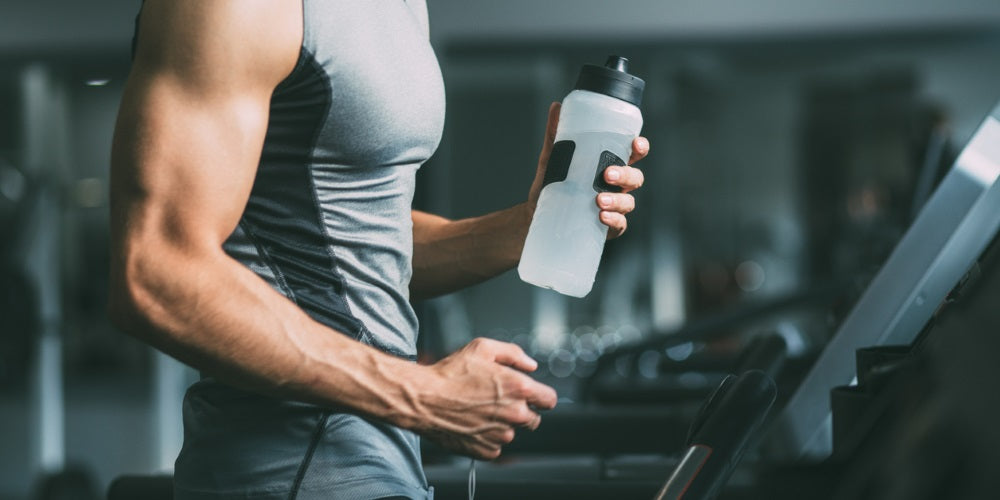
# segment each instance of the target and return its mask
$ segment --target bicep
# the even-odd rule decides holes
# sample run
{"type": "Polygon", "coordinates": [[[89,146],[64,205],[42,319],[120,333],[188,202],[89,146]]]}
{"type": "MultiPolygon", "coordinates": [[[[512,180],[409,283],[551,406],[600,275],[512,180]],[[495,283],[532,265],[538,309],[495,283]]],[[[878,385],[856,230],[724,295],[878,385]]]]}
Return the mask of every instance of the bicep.
{"type": "Polygon", "coordinates": [[[266,129],[267,101],[248,95],[221,95],[214,93],[201,93],[184,85],[169,73],[135,74],[124,93],[112,154],[112,203],[114,214],[123,219],[112,222],[126,230],[159,231],[158,236],[170,241],[193,244],[220,243],[235,226],[251,189],[266,129]]]}
{"type": "Polygon", "coordinates": [[[148,0],[143,8],[141,28],[134,65],[125,88],[112,150],[112,224],[119,237],[149,236],[173,244],[219,246],[237,224],[253,182],[266,131],[271,91],[294,67],[301,39],[301,13],[283,3],[255,0],[224,0],[204,2],[167,0],[148,0]]]}

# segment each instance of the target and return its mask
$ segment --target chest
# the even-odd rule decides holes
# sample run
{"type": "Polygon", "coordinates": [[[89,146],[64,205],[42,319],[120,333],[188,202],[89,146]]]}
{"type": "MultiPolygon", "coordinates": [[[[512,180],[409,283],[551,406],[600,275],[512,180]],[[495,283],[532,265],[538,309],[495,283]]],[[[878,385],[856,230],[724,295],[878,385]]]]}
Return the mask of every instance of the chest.
{"type": "Polygon", "coordinates": [[[379,166],[421,163],[431,155],[439,143],[444,122],[444,88],[437,60],[428,40],[426,8],[421,0],[315,0],[305,2],[303,49],[311,54],[315,64],[326,80],[328,109],[315,151],[336,163],[362,166],[379,166]]]}

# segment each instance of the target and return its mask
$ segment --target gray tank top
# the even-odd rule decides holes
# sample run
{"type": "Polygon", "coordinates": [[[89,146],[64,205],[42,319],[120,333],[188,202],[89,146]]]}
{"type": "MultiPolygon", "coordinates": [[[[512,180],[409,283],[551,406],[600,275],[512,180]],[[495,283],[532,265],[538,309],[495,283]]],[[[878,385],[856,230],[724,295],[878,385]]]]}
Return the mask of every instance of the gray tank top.
{"type": "MultiPolygon", "coordinates": [[[[267,132],[252,192],[237,228],[224,244],[225,250],[323,325],[396,356],[414,358],[417,322],[408,298],[412,256],[412,222],[410,213],[416,171],[438,146],[443,126],[445,105],[442,78],[428,39],[428,21],[425,0],[304,0],[304,40],[295,70],[273,91],[267,132]]],[[[252,395],[206,378],[189,388],[184,404],[185,442],[175,468],[175,491],[178,499],[279,498],[366,498],[395,495],[417,498],[430,497],[420,463],[419,441],[413,433],[343,411],[252,395]]]]}
{"type": "Polygon", "coordinates": [[[304,2],[304,37],[301,57],[291,75],[276,88],[271,101],[269,125],[253,191],[238,227],[225,244],[225,249],[318,321],[338,331],[398,356],[414,357],[417,321],[408,296],[412,257],[412,225],[410,212],[416,171],[438,146],[444,121],[444,89],[436,58],[429,44],[426,6],[423,0],[330,0],[304,2]]]}

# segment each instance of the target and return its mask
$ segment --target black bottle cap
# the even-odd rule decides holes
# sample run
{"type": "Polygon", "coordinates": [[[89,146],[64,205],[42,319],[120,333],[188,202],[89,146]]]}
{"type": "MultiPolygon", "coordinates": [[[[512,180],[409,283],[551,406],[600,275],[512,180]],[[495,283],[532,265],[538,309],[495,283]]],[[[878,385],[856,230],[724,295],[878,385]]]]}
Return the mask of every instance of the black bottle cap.
{"type": "Polygon", "coordinates": [[[591,91],[620,99],[636,106],[640,105],[645,84],[643,80],[628,73],[628,59],[613,55],[608,58],[604,66],[584,65],[580,72],[575,89],[591,91]]]}

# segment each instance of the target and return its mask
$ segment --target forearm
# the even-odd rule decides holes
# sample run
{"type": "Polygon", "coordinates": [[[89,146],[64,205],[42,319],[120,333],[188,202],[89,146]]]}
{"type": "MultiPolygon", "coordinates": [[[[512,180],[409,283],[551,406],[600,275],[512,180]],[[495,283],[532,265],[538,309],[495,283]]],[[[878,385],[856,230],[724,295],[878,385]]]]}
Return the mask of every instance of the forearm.
{"type": "Polygon", "coordinates": [[[112,315],[127,332],[179,359],[231,385],[278,397],[302,400],[326,406],[339,405],[404,426],[413,426],[416,413],[413,403],[414,384],[427,381],[411,372],[427,369],[382,353],[351,339],[316,322],[250,271],[224,254],[194,255],[167,250],[145,252],[118,267],[119,272],[113,273],[112,315]]]}
{"type": "Polygon", "coordinates": [[[532,212],[529,204],[523,203],[513,207],[478,217],[452,221],[441,217],[417,211],[413,212],[414,253],[413,258],[413,275],[410,286],[411,297],[415,299],[431,297],[452,292],[479,283],[517,266],[530,223],[532,212]]]}

